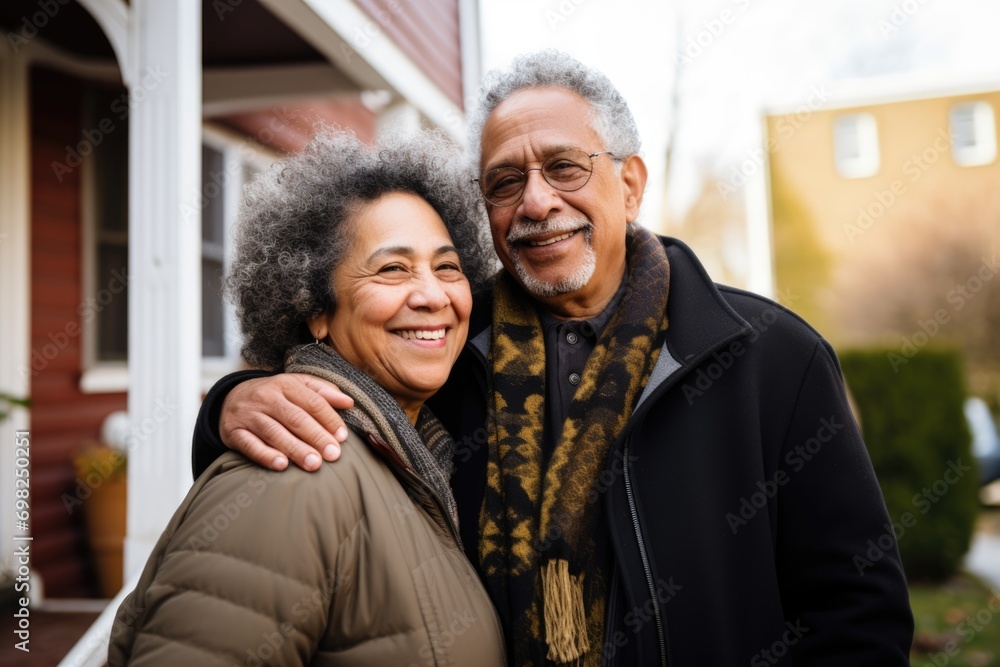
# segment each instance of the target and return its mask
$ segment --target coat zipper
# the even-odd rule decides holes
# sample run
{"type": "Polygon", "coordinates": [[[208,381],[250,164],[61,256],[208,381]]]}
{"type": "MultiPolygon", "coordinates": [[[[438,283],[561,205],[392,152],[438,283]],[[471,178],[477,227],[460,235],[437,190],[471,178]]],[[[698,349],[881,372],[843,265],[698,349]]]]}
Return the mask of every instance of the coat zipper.
{"type": "Polygon", "coordinates": [[[636,537],[646,579],[653,604],[654,618],[656,625],[661,657],[660,663],[662,667],[667,667],[666,645],[660,608],[645,545],[640,526],[632,487],[628,454],[630,438],[626,438],[623,450],[623,473],[627,497],[632,519],[634,532],[636,537]]]}

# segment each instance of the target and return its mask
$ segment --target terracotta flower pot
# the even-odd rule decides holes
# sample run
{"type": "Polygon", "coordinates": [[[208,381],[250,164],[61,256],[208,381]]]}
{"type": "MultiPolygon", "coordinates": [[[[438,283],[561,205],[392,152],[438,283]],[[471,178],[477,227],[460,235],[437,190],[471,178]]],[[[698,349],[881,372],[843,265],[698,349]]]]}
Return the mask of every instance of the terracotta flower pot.
{"type": "Polygon", "coordinates": [[[85,519],[90,543],[98,573],[101,595],[106,598],[114,597],[123,586],[123,549],[126,527],[127,475],[118,473],[93,490],[93,494],[85,503],[85,519]]]}

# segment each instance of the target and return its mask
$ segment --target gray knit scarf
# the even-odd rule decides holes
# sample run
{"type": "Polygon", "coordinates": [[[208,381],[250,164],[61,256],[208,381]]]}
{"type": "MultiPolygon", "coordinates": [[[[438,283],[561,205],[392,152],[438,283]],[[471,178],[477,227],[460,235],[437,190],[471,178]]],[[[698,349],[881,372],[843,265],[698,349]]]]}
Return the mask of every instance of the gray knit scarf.
{"type": "Polygon", "coordinates": [[[305,373],[325,379],[335,384],[341,392],[353,398],[355,406],[339,413],[347,425],[358,434],[370,439],[376,437],[387,447],[436,494],[451,521],[458,539],[458,519],[457,508],[449,482],[453,469],[454,441],[440,422],[426,406],[422,408],[415,427],[411,422],[399,403],[371,378],[346,361],[334,349],[323,343],[313,343],[293,348],[286,357],[285,372],[305,373]]]}

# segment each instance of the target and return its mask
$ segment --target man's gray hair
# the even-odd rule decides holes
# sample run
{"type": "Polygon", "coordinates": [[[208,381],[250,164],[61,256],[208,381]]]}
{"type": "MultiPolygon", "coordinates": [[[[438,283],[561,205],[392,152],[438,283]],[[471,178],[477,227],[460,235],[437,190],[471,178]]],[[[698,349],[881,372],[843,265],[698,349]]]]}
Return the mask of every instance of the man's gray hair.
{"type": "Polygon", "coordinates": [[[494,109],[513,94],[526,88],[543,87],[559,87],[575,92],[589,102],[593,111],[592,127],[604,143],[604,149],[612,152],[619,159],[640,153],[641,142],[635,120],[625,100],[606,76],[598,70],[586,66],[568,54],[551,49],[516,57],[506,70],[493,70],[485,75],[476,106],[469,119],[469,157],[474,170],[478,171],[483,127],[494,109]]]}
{"type": "Polygon", "coordinates": [[[459,148],[440,131],[384,138],[375,146],[366,145],[347,131],[322,129],[308,146],[259,174],[246,188],[237,223],[235,256],[225,287],[235,304],[243,336],[242,354],[250,365],[275,370],[282,368],[285,354],[296,344],[312,341],[307,321],[336,307],[331,274],[351,248],[351,217],[361,206],[391,192],[412,193],[426,200],[442,218],[462,261],[462,266],[474,291],[485,282],[490,266],[487,238],[475,191],[468,185],[459,148]]]}

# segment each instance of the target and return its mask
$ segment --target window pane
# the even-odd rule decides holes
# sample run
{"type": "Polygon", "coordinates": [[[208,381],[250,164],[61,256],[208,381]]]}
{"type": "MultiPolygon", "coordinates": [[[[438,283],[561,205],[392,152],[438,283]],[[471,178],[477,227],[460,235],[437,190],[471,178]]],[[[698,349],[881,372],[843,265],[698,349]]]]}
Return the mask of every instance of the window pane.
{"type": "Polygon", "coordinates": [[[128,248],[117,244],[101,243],[97,250],[97,271],[94,294],[87,304],[95,314],[97,337],[97,358],[101,361],[126,361],[128,346],[128,293],[126,284],[128,272],[128,248]]]}
{"type": "Polygon", "coordinates": [[[225,355],[224,326],[224,313],[222,291],[222,279],[223,265],[221,261],[202,259],[202,357],[220,357],[225,355]]]}
{"type": "Polygon", "coordinates": [[[866,112],[838,117],[834,123],[834,154],[837,170],[844,178],[859,178],[871,176],[878,172],[880,162],[877,127],[874,117],[866,112]]]}
{"type": "Polygon", "coordinates": [[[205,201],[205,206],[202,212],[202,240],[222,244],[224,236],[224,190],[231,178],[226,174],[223,154],[208,146],[202,144],[202,188],[201,193],[205,201]]]}
{"type": "Polygon", "coordinates": [[[952,113],[952,134],[954,145],[958,150],[974,147],[976,144],[976,139],[974,109],[970,106],[954,109],[952,113]]]}
{"type": "Polygon", "coordinates": [[[996,125],[992,106],[988,102],[980,102],[962,103],[953,106],[950,112],[950,130],[952,141],[952,153],[957,164],[968,167],[990,164],[996,159],[996,125]]]}
{"type": "Polygon", "coordinates": [[[93,147],[93,175],[97,232],[114,232],[127,233],[128,212],[128,118],[120,119],[112,110],[114,104],[120,97],[120,93],[113,94],[105,91],[91,91],[88,97],[88,104],[85,119],[86,128],[95,139],[90,142],[93,147]]]}
{"type": "Polygon", "coordinates": [[[93,318],[93,340],[91,349],[96,361],[126,361],[128,348],[128,292],[127,288],[128,260],[128,121],[112,110],[123,94],[119,91],[92,90],[88,93],[84,125],[93,149],[88,168],[91,174],[94,233],[92,292],[86,295],[86,307],[91,310],[82,314],[85,319],[93,318]]]}

